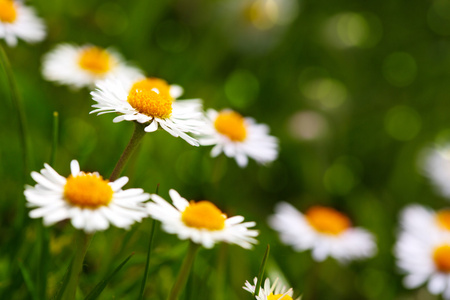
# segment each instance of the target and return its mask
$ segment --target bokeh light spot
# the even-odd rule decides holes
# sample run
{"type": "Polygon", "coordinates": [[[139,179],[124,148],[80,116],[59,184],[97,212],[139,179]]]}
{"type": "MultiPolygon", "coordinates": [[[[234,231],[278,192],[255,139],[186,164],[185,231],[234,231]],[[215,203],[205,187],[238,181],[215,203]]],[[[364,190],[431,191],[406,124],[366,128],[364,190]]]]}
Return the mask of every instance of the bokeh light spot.
{"type": "Polygon", "coordinates": [[[327,109],[331,109],[336,108],[340,106],[346,101],[347,97],[347,89],[344,84],[337,80],[329,78],[318,78],[320,79],[315,79],[308,82],[304,85],[301,88],[303,95],[311,100],[318,102],[320,106],[327,109]]]}
{"type": "Polygon", "coordinates": [[[297,112],[290,117],[288,124],[289,131],[292,137],[301,140],[314,140],[319,139],[325,136],[328,132],[329,128],[327,120],[320,113],[313,111],[308,111],[306,110],[297,112]]]}
{"type": "Polygon", "coordinates": [[[385,129],[388,134],[395,139],[402,141],[407,141],[413,139],[417,135],[421,128],[421,118],[419,114],[413,109],[407,106],[396,106],[388,111],[384,121],[385,129]]]}
{"type": "Polygon", "coordinates": [[[258,94],[259,90],[259,82],[257,78],[250,72],[246,70],[236,70],[228,76],[225,85],[225,93],[231,104],[235,107],[240,108],[244,108],[248,106],[254,102],[258,94]]]}
{"type": "Polygon", "coordinates": [[[427,17],[428,26],[436,33],[441,35],[446,36],[450,35],[450,1],[446,0],[438,0],[434,1],[428,12],[427,17]]]}
{"type": "Polygon", "coordinates": [[[403,87],[411,84],[414,80],[417,74],[417,65],[415,59],[409,54],[405,52],[396,52],[391,54],[384,60],[383,65],[383,74],[385,78],[391,85],[399,87],[403,87]]]}
{"type": "Polygon", "coordinates": [[[345,12],[331,17],[327,22],[325,26],[325,36],[331,43],[338,47],[345,48],[350,47],[369,48],[374,46],[378,43],[382,36],[382,27],[381,22],[377,16],[369,13],[363,13],[345,12]]]}

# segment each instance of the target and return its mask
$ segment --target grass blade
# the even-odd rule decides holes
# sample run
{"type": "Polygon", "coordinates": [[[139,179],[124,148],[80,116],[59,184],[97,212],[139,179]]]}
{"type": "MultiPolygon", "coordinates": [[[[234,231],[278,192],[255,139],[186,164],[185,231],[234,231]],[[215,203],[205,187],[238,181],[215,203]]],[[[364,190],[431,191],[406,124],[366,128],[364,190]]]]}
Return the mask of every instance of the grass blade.
{"type": "Polygon", "coordinates": [[[8,79],[8,83],[13,104],[13,105],[17,112],[19,127],[19,133],[23,151],[22,150],[23,172],[24,178],[27,178],[30,165],[30,152],[29,144],[26,122],[26,117],[25,112],[18,90],[14,77],[11,65],[5,52],[3,48],[0,43],[0,63],[2,64],[8,79]]]}
{"type": "Polygon", "coordinates": [[[263,278],[266,264],[268,256],[269,256],[270,249],[270,245],[268,244],[262,261],[258,275],[255,290],[254,296],[259,295],[259,293],[263,278]]]}
{"type": "Polygon", "coordinates": [[[18,264],[26,286],[33,300],[39,300],[38,293],[37,295],[36,289],[31,279],[31,277],[28,271],[21,261],[19,259],[18,264]]]}
{"type": "Polygon", "coordinates": [[[49,164],[52,166],[54,162],[56,154],[58,144],[59,124],[59,114],[56,110],[53,114],[52,143],[51,153],[50,155],[49,164]]]}
{"type": "Polygon", "coordinates": [[[144,295],[144,292],[148,275],[148,272],[151,254],[152,244],[156,226],[156,220],[153,220],[152,223],[152,227],[150,235],[149,243],[147,253],[147,255],[145,267],[144,274],[141,286],[140,293],[138,299],[143,299],[144,295]]]}
{"type": "Polygon", "coordinates": [[[130,259],[134,254],[135,253],[132,253],[109,275],[103,280],[98,283],[93,289],[86,297],[85,300],[92,300],[97,298],[101,293],[104,289],[108,283],[122,268],[130,259]]]}

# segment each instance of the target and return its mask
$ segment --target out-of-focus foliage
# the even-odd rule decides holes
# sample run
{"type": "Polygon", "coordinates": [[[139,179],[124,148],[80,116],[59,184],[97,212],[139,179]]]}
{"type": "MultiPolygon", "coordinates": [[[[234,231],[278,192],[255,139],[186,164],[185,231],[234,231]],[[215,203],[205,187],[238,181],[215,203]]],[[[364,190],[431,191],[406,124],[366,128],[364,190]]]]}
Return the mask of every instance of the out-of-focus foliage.
{"type": "MultiPolygon", "coordinates": [[[[212,200],[225,212],[242,215],[257,222],[260,243],[250,252],[235,246],[218,245],[212,250],[200,250],[183,299],[251,299],[241,286],[256,275],[267,244],[271,244],[271,254],[267,267],[269,273],[284,277],[297,292],[304,292],[304,299],[434,299],[426,290],[408,291],[402,287],[392,254],[399,210],[408,203],[416,202],[436,208],[446,207],[446,201],[435,193],[419,171],[418,160],[424,148],[450,138],[450,10],[447,1],[372,1],[274,0],[271,5],[262,7],[248,0],[106,1],[95,0],[59,1],[38,0],[31,3],[48,25],[48,39],[37,45],[21,43],[15,48],[6,48],[23,99],[32,149],[31,170],[38,170],[50,158],[53,111],[60,115],[59,145],[53,167],[60,173],[68,176],[70,159],[78,159],[83,169],[109,175],[132,134],[132,123],[113,124],[111,115],[100,116],[88,115],[93,102],[87,89],[73,90],[44,81],[40,72],[42,55],[61,42],[113,47],[151,76],[160,77],[185,87],[183,98],[202,98],[205,107],[219,109],[229,107],[270,126],[272,134],[280,138],[279,160],[268,166],[259,166],[252,161],[246,169],[240,169],[234,161],[223,156],[213,160],[209,155],[210,147],[195,148],[163,131],[146,135],[142,144],[123,174],[130,177],[129,187],[140,187],[151,193],[160,183],[160,194],[166,197],[169,189],[174,188],[187,198],[212,200]],[[266,222],[276,201],[288,201],[301,210],[315,204],[328,205],[347,213],[356,225],[365,227],[377,236],[379,251],[374,259],[342,266],[330,259],[318,265],[312,261],[309,252],[296,253],[282,244],[266,222]]],[[[50,235],[50,259],[45,260],[49,273],[47,298],[55,293],[74,249],[71,224],[61,223],[44,230],[40,221],[28,219],[23,194],[24,183],[32,184],[30,176],[24,175],[17,116],[11,101],[4,70],[0,74],[0,145],[0,299],[31,299],[17,262],[23,262],[35,282],[40,282],[42,274],[41,244],[43,232],[50,235]]],[[[104,290],[101,299],[137,299],[142,278],[151,223],[149,219],[127,231],[115,229],[96,234],[87,255],[78,295],[85,295],[132,252],[137,253],[104,290]]],[[[146,292],[147,299],[165,299],[178,270],[188,244],[157,230],[146,292]]]]}

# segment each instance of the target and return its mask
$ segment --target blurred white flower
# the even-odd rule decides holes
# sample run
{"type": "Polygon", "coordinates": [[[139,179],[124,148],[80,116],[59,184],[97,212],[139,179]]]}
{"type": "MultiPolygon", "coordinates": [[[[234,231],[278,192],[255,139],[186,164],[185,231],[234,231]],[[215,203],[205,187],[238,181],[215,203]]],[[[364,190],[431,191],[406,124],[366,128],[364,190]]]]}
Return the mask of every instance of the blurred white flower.
{"type": "Polygon", "coordinates": [[[216,242],[225,242],[238,245],[247,249],[251,248],[253,244],[258,243],[255,238],[259,232],[248,228],[255,226],[255,222],[244,222],[244,217],[240,216],[236,216],[228,218],[212,203],[208,201],[189,202],[172,189],[169,193],[174,206],[156,194],[151,195],[152,202],[147,203],[147,210],[151,217],[162,222],[162,228],[167,232],[173,234],[177,234],[180,239],[191,239],[195,244],[200,244],[206,248],[212,248],[216,242]]]}
{"type": "Polygon", "coordinates": [[[26,6],[22,4],[22,1],[4,0],[0,0],[0,38],[3,38],[9,46],[16,46],[19,38],[27,42],[33,43],[34,42],[38,42],[44,39],[46,34],[44,22],[36,16],[34,9],[26,6]]]}
{"type": "Polygon", "coordinates": [[[406,275],[403,281],[404,286],[411,289],[418,287],[427,282],[427,287],[430,292],[435,295],[442,294],[444,299],[450,299],[450,210],[446,209],[436,212],[430,209],[417,205],[411,205],[404,209],[401,214],[400,221],[401,229],[398,236],[394,251],[397,259],[397,265],[400,269],[406,275]]]}
{"type": "Polygon", "coordinates": [[[442,147],[436,147],[428,150],[423,164],[423,169],[425,173],[429,178],[440,194],[447,198],[450,198],[450,144],[442,147]]]}
{"type": "Polygon", "coordinates": [[[329,255],[341,262],[345,262],[357,259],[367,258],[373,256],[377,250],[373,235],[366,230],[358,227],[352,227],[350,220],[347,216],[331,208],[319,206],[312,206],[304,215],[290,204],[283,202],[276,204],[275,211],[275,215],[271,216],[269,220],[270,226],[279,232],[281,240],[286,244],[291,246],[297,251],[312,250],[312,256],[315,261],[324,261],[329,255]]]}
{"type": "Polygon", "coordinates": [[[73,226],[88,233],[105,230],[109,227],[110,223],[117,227],[128,229],[134,222],[139,222],[147,216],[143,202],[149,199],[150,195],[138,188],[125,190],[121,189],[128,181],[128,177],[122,177],[112,182],[104,179],[97,173],[87,173],[80,171],[80,166],[74,159],[71,163],[71,175],[66,178],[60,175],[48,164],[44,164],[45,168],[39,172],[32,172],[31,176],[38,183],[33,187],[27,186],[24,193],[29,207],[33,208],[28,215],[32,218],[43,218],[44,225],[48,226],[66,219],[70,219],[73,226]]]}
{"type": "Polygon", "coordinates": [[[248,163],[248,156],[259,163],[265,164],[274,161],[278,155],[278,139],[269,135],[269,127],[264,124],[258,124],[251,118],[245,118],[236,112],[231,110],[222,110],[220,113],[210,108],[207,112],[208,122],[203,134],[199,139],[200,144],[204,146],[214,145],[210,155],[216,157],[222,152],[228,157],[234,158],[239,166],[244,168],[248,163]]]}
{"type": "Polygon", "coordinates": [[[185,100],[176,100],[182,93],[182,88],[177,85],[168,85],[166,81],[156,78],[146,78],[141,75],[132,77],[127,76],[110,77],[97,83],[96,90],[91,93],[93,100],[98,103],[91,106],[95,108],[91,113],[98,113],[98,115],[108,113],[116,113],[120,114],[112,122],[130,121],[135,121],[146,125],[145,132],[154,132],[160,127],[175,137],[180,137],[192,145],[197,146],[199,145],[198,141],[186,133],[200,134],[203,130],[204,123],[204,118],[201,100],[197,99],[185,100]]]}
{"type": "Polygon", "coordinates": [[[43,57],[43,65],[42,72],[45,79],[51,81],[76,88],[87,87],[93,87],[96,81],[106,78],[108,76],[120,74],[124,76],[136,76],[142,73],[139,69],[126,64],[120,54],[111,49],[105,49],[91,45],[77,46],[69,44],[60,44],[43,57]]]}
{"type": "MultiPolygon", "coordinates": [[[[258,295],[255,295],[257,300],[293,300],[293,288],[288,289],[283,285],[279,284],[278,277],[271,286],[270,281],[267,277],[264,283],[260,288],[258,295]]],[[[243,289],[253,294],[255,292],[257,281],[256,276],[253,281],[254,283],[253,285],[247,280],[243,289]]],[[[301,298],[300,296],[294,300],[300,300],[301,298]]]]}

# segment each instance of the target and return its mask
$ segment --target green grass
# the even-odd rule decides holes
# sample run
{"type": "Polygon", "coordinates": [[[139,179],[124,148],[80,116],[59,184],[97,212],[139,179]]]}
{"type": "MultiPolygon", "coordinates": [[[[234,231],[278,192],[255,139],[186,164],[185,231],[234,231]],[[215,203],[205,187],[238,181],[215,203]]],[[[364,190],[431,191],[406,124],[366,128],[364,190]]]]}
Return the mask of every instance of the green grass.
{"type": "MultiPolygon", "coordinates": [[[[262,31],[252,28],[233,7],[238,1],[225,0],[173,1],[49,1],[39,0],[31,3],[48,26],[48,38],[34,46],[23,42],[13,49],[0,40],[11,64],[26,123],[19,120],[15,93],[10,87],[6,70],[0,69],[0,242],[0,299],[52,299],[59,289],[76,247],[72,240],[77,231],[66,221],[44,229],[41,220],[30,220],[23,195],[24,184],[34,184],[29,174],[24,177],[24,169],[37,171],[48,161],[61,175],[68,176],[70,160],[77,159],[83,170],[100,172],[107,179],[134,131],[131,122],[112,123],[113,115],[89,115],[93,101],[87,89],[74,90],[45,81],[40,72],[42,56],[59,43],[93,44],[105,47],[112,46],[151,76],[159,77],[185,87],[183,98],[202,98],[205,108],[220,109],[230,107],[271,127],[271,134],[280,139],[279,160],[268,166],[259,166],[252,160],[244,170],[223,156],[214,159],[209,156],[210,147],[195,148],[163,131],[146,135],[122,173],[131,179],[126,188],[139,187],[150,193],[159,185],[159,194],[168,200],[168,190],[174,188],[188,199],[208,199],[229,215],[243,215],[248,220],[257,222],[259,244],[251,251],[235,246],[216,245],[212,250],[200,249],[181,299],[252,299],[242,288],[244,282],[257,276],[267,245],[271,248],[265,274],[282,276],[305,299],[435,299],[422,288],[411,291],[404,289],[392,253],[400,209],[410,203],[420,203],[437,209],[447,206],[446,200],[437,195],[417,168],[417,159],[424,148],[449,135],[450,44],[445,29],[448,20],[435,13],[430,2],[393,1],[380,4],[350,0],[329,1],[317,0],[300,0],[298,14],[290,23],[262,31]],[[276,233],[267,226],[267,219],[278,201],[288,201],[303,211],[312,205],[329,205],[348,214],[355,225],[365,227],[377,236],[378,254],[372,259],[344,265],[330,259],[318,265],[311,258],[310,252],[297,253],[281,243],[276,233]],[[309,141],[294,123],[299,112],[314,112],[313,118],[324,130],[309,141]],[[356,13],[364,21],[339,33],[331,26],[333,17],[346,12],[356,13]],[[353,41],[361,28],[366,28],[355,47],[341,48],[338,41],[353,41]],[[22,124],[26,124],[26,141],[22,134],[22,124]]],[[[113,228],[95,234],[86,256],[77,292],[77,300],[89,297],[103,279],[108,278],[99,299],[138,299],[145,273],[152,219],[146,219],[128,231],[113,228]],[[116,269],[131,253],[136,253],[116,274],[116,269]]],[[[166,299],[186,253],[188,244],[156,227],[143,299],[166,299]]]]}

